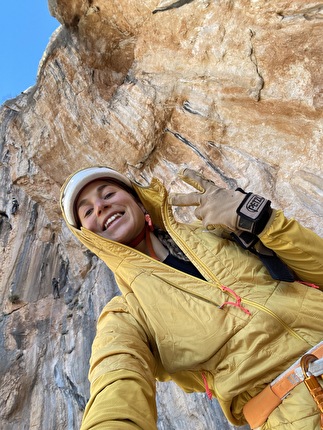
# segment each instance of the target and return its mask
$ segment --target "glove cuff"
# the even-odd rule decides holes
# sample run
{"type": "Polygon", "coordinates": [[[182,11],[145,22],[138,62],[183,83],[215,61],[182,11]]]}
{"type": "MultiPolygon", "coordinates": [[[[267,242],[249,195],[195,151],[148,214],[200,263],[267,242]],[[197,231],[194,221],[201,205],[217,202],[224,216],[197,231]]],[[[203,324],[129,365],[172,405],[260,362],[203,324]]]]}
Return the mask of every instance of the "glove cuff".
{"type": "MultiPolygon", "coordinates": [[[[256,235],[260,234],[265,227],[272,213],[271,202],[263,197],[252,193],[246,193],[245,192],[246,196],[239,206],[236,211],[238,215],[237,222],[237,229],[245,231],[252,233],[256,235]]],[[[244,192],[242,189],[238,189],[238,191],[244,192]]]]}

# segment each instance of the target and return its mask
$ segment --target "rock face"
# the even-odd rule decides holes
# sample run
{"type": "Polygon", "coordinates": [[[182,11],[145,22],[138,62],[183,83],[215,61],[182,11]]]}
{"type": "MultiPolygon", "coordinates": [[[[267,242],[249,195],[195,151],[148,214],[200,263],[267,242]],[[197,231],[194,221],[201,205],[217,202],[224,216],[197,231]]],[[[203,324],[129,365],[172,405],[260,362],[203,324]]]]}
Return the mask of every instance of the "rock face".
{"type": "MultiPolygon", "coordinates": [[[[97,318],[103,306],[118,290],[107,267],[76,242],[62,222],[58,203],[60,187],[66,177],[76,169],[93,164],[111,165],[145,185],[155,175],[174,191],[186,188],[175,179],[178,168],[188,165],[201,171],[220,185],[232,188],[239,186],[267,196],[289,216],[294,217],[319,234],[323,235],[323,147],[322,6],[319,2],[251,0],[189,0],[185,1],[129,0],[49,0],[49,11],[62,24],[53,35],[40,64],[36,85],[1,106],[0,177],[0,294],[1,300],[0,331],[0,427],[5,430],[30,429],[78,429],[89,392],[87,379],[88,361],[97,318]],[[52,277],[60,277],[60,299],[52,298],[52,277]],[[13,197],[20,206],[13,209],[13,197]]],[[[171,384],[160,384],[158,388],[159,429],[230,429],[215,400],[211,402],[203,395],[186,395],[171,384]]]]}

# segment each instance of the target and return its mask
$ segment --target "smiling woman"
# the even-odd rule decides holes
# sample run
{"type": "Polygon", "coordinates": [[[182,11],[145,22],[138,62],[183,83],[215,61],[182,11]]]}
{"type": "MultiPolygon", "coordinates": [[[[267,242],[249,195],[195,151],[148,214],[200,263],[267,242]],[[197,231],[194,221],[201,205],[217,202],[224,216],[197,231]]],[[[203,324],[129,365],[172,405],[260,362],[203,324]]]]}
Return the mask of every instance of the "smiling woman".
{"type": "Polygon", "coordinates": [[[131,243],[141,232],[145,226],[144,208],[130,193],[116,184],[107,180],[97,180],[84,187],[75,203],[78,217],[82,226],[106,238],[120,243],[127,244],[131,243]]]}
{"type": "Polygon", "coordinates": [[[320,414],[305,385],[300,383],[291,388],[294,396],[263,396],[274,379],[301,357],[307,357],[309,350],[319,358],[323,357],[321,313],[323,270],[322,266],[323,240],[294,220],[288,220],[280,210],[271,209],[270,201],[252,193],[222,189],[193,170],[186,169],[180,177],[198,191],[170,196],[160,181],[154,178],[149,187],[142,187],[130,182],[128,178],[107,167],[91,167],[79,171],[67,179],[61,190],[61,204],[63,215],[72,233],[89,249],[105,262],[114,274],[122,295],[113,298],[102,311],[93,345],[90,370],[91,396],[84,414],[81,430],[114,428],[151,430],[157,428],[156,395],[156,380],[167,381],[171,379],[187,392],[206,392],[209,397],[216,396],[227,418],[235,425],[244,425],[247,419],[252,428],[273,429],[283,425],[285,430],[318,429],[320,414]],[[198,221],[192,224],[178,223],[174,216],[171,205],[194,205],[198,221]],[[275,263],[281,258],[289,268],[293,278],[286,282],[285,272],[271,273],[260,252],[265,250],[275,263]],[[249,250],[240,246],[243,232],[252,238],[249,250]],[[304,284],[316,282],[317,288],[310,288],[304,284]],[[258,398],[265,400],[259,405],[258,398]],[[264,202],[256,205],[249,202],[264,202]]]}
{"type": "Polygon", "coordinates": [[[97,166],[78,171],[67,180],[62,199],[65,214],[69,222],[76,227],[83,227],[103,237],[129,246],[147,254],[158,260],[164,261],[167,256],[168,252],[159,240],[151,233],[154,229],[150,216],[145,209],[131,183],[127,177],[107,167],[97,166]]]}

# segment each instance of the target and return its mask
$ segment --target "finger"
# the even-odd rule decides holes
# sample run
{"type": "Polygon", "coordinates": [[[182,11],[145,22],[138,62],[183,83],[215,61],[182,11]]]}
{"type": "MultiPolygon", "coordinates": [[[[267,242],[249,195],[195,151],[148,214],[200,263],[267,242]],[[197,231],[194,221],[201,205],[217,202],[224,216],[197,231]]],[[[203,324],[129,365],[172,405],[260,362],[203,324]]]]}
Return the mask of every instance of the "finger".
{"type": "Polygon", "coordinates": [[[183,170],[177,175],[181,178],[180,179],[192,186],[201,192],[204,192],[208,185],[213,182],[207,179],[203,176],[197,172],[191,169],[187,168],[183,170]]]}
{"type": "Polygon", "coordinates": [[[199,205],[195,210],[194,213],[195,217],[200,220],[202,220],[201,212],[200,207],[199,205]]]}
{"type": "Polygon", "coordinates": [[[170,205],[175,206],[198,206],[200,203],[200,198],[201,194],[196,192],[192,192],[194,193],[183,194],[179,193],[175,194],[170,194],[168,198],[168,201],[170,205]]]}

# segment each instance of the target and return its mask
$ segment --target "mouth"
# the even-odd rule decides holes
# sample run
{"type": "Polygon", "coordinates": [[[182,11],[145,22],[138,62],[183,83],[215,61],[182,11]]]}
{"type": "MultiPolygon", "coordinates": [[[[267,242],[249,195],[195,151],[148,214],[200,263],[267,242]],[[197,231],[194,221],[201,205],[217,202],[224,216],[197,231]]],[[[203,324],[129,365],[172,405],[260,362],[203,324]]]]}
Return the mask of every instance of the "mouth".
{"type": "Polygon", "coordinates": [[[103,227],[103,231],[107,230],[115,221],[116,220],[120,218],[125,214],[121,212],[120,213],[116,213],[110,216],[104,223],[103,227]]]}

